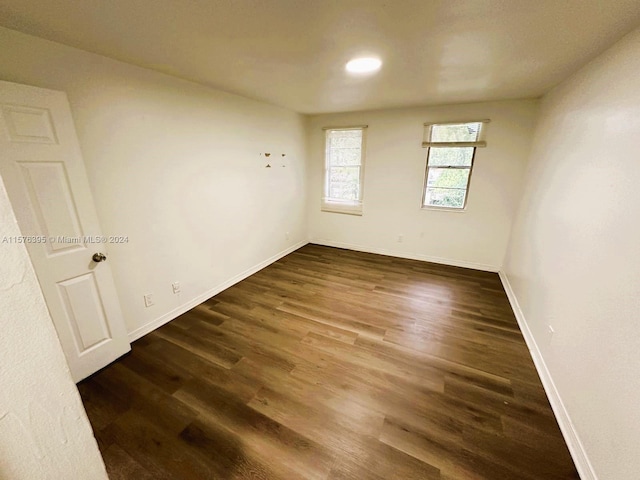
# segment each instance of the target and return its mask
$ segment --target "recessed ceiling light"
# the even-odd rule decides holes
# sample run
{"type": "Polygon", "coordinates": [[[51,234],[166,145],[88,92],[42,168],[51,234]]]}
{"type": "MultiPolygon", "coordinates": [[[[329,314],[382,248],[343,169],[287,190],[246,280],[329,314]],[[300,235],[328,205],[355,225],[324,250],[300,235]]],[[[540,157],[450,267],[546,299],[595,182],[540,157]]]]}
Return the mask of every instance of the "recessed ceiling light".
{"type": "Polygon", "coordinates": [[[371,73],[379,70],[382,64],[381,60],[377,58],[373,57],[363,57],[350,60],[346,65],[346,70],[351,73],[371,73]]]}

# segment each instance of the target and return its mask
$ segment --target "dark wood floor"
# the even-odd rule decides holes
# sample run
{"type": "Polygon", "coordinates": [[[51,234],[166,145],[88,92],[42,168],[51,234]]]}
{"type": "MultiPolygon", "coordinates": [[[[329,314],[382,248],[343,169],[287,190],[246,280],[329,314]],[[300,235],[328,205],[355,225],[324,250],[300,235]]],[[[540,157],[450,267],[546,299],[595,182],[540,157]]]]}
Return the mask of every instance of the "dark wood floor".
{"type": "Polygon", "coordinates": [[[309,244],[134,343],[131,353],[78,385],[111,479],[329,479],[333,480],[414,479],[574,479],[578,478],[497,274],[317,246],[309,244]]]}

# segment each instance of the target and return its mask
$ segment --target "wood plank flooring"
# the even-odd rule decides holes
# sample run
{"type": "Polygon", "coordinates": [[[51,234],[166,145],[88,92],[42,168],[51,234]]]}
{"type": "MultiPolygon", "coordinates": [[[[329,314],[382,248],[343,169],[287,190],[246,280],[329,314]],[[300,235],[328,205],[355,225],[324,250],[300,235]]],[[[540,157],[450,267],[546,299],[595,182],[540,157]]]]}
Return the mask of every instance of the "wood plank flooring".
{"type": "Polygon", "coordinates": [[[79,388],[111,479],[305,479],[340,480],[423,479],[431,480],[574,479],[578,478],[497,274],[318,246],[307,245],[134,343],[131,353],[81,383],[79,388]]]}

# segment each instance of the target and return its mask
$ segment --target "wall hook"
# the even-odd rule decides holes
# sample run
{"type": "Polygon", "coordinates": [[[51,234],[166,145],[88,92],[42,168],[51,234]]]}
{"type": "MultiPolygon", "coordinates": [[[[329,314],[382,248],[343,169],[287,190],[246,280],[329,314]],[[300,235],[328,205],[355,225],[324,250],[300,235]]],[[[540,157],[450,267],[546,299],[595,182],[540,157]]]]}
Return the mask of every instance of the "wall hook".
{"type": "Polygon", "coordinates": [[[269,164],[267,164],[265,168],[271,168],[271,165],[269,164]]]}
{"type": "Polygon", "coordinates": [[[270,157],[271,153],[266,153],[264,154],[266,157],[270,157]]]}

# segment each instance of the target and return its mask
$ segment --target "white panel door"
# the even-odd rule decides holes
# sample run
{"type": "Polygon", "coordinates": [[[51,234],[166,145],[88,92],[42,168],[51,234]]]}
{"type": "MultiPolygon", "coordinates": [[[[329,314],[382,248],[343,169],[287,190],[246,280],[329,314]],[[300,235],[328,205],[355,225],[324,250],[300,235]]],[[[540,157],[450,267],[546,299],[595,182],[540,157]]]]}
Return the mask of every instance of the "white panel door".
{"type": "Polygon", "coordinates": [[[23,238],[0,238],[6,249],[12,243],[25,242],[73,377],[76,382],[90,375],[130,350],[127,334],[109,265],[108,243],[103,242],[66,94],[61,92],[0,81],[0,172],[17,218],[23,238]],[[102,253],[106,258],[99,257],[93,258],[96,253],[102,253]]]}

